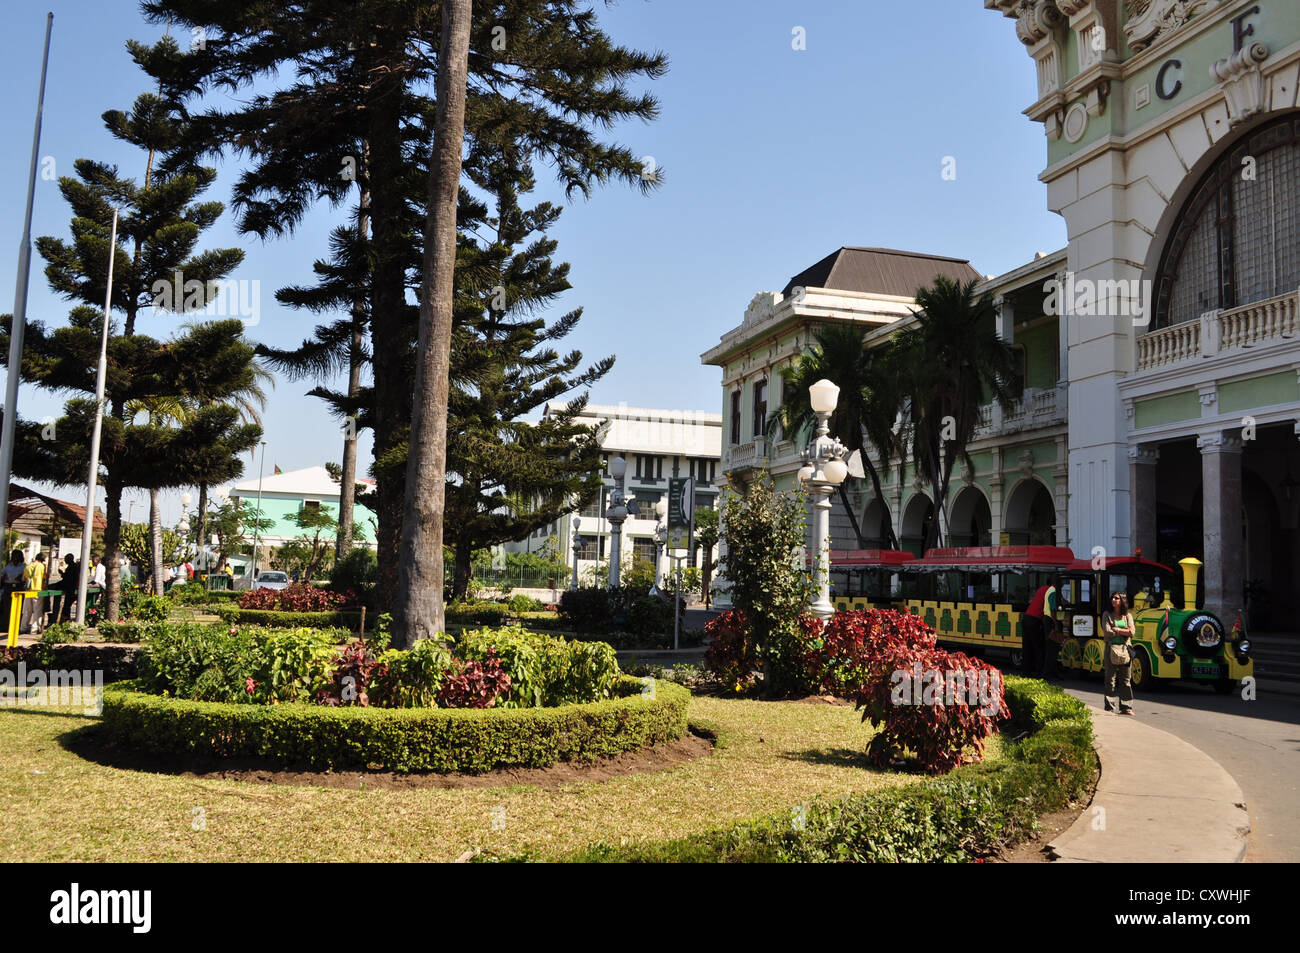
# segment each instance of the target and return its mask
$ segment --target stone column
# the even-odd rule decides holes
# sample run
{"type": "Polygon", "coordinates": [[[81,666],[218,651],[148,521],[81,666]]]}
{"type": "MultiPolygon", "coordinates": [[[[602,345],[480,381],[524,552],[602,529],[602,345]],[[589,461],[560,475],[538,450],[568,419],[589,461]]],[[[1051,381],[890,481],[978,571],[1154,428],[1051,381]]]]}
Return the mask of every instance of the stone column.
{"type": "Polygon", "coordinates": [[[1157,551],[1157,491],[1156,476],[1159,453],[1157,444],[1148,444],[1130,447],[1128,453],[1130,480],[1130,537],[1133,548],[1142,550],[1145,558],[1155,560],[1157,551]]]}
{"type": "Polygon", "coordinates": [[[1001,534],[1004,528],[1003,519],[1003,493],[1005,482],[1003,472],[1003,456],[1001,447],[995,447],[992,451],[992,471],[989,484],[990,490],[991,544],[996,546],[1001,544],[1001,534]]]}
{"type": "Polygon", "coordinates": [[[1243,605],[1243,553],[1241,475],[1241,441],[1234,435],[1219,430],[1198,436],[1197,444],[1202,456],[1203,491],[1203,547],[1205,608],[1219,615],[1221,619],[1231,619],[1243,605]]]}
{"type": "MultiPolygon", "coordinates": [[[[994,306],[996,310],[995,329],[998,338],[1011,347],[1014,343],[1014,307],[1009,298],[1003,294],[994,298],[994,306]]],[[[1004,421],[1003,410],[999,402],[994,401],[991,408],[991,416],[993,432],[1000,433],[1003,427],[1004,421]]]]}

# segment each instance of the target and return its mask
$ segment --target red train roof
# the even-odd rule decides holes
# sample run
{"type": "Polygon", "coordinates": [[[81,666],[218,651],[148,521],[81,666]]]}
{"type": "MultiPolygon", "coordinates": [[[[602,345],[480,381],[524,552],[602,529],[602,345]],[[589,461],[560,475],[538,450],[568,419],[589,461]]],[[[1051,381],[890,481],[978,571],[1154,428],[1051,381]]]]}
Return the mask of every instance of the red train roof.
{"type": "Polygon", "coordinates": [[[965,567],[970,566],[985,566],[1000,567],[1027,566],[1047,568],[1066,568],[1076,561],[1074,552],[1066,547],[1035,545],[1020,546],[1002,546],[938,548],[927,551],[924,559],[916,562],[912,568],[947,566],[965,567]]]}
{"type": "MultiPolygon", "coordinates": [[[[1144,568],[1149,568],[1175,574],[1174,570],[1169,567],[1159,563],[1145,559],[1138,555],[1127,555],[1123,556],[1105,556],[1105,569],[1109,570],[1114,568],[1119,564],[1131,565],[1136,564],[1144,568]]],[[[1075,559],[1067,568],[1072,571],[1087,571],[1092,569],[1092,559],[1075,559]]]]}
{"type": "Polygon", "coordinates": [[[831,554],[832,567],[853,567],[894,566],[915,560],[915,556],[909,552],[890,549],[869,549],[865,550],[834,550],[831,554]]]}

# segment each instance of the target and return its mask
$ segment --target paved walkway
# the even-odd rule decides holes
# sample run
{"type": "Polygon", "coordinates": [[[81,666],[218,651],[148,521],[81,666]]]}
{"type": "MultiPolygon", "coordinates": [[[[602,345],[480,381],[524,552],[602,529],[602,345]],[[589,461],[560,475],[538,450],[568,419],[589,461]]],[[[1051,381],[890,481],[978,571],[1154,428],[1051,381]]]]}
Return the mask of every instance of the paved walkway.
{"type": "Polygon", "coordinates": [[[1169,733],[1144,723],[1137,717],[1121,716],[1090,706],[1102,773],[1092,803],[1074,823],[1048,846],[1056,860],[1065,862],[1118,863],[1159,862],[1238,862],[1244,857],[1250,824],[1242,789],[1220,764],[1195,747],[1169,733]]]}

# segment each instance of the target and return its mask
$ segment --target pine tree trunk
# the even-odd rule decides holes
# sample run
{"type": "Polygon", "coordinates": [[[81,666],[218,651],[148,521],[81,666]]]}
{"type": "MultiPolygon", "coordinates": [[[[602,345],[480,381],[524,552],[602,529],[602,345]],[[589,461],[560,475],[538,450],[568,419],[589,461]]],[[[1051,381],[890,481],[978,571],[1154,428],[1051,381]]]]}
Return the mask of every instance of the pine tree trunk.
{"type": "Polygon", "coordinates": [[[453,580],[451,595],[453,599],[464,599],[467,595],[472,569],[472,548],[470,539],[456,540],[454,553],[453,572],[453,580]]]}
{"type": "MultiPolygon", "coordinates": [[[[376,491],[377,594],[380,607],[395,607],[403,512],[406,432],[411,416],[409,379],[403,357],[411,351],[405,294],[405,262],[407,238],[404,231],[404,206],[399,193],[389,186],[372,191],[370,213],[373,241],[370,249],[374,262],[370,308],[371,355],[393,355],[393,360],[373,360],[373,418],[376,491]]],[[[401,179],[404,158],[401,152],[400,84],[393,70],[376,70],[367,111],[371,117],[369,181],[393,184],[401,179]]],[[[403,50],[376,50],[376,64],[401,62],[403,50]]]]}
{"type": "Polygon", "coordinates": [[[156,595],[163,595],[165,591],[165,585],[163,577],[163,556],[162,551],[163,539],[161,517],[159,506],[159,492],[155,489],[150,489],[150,510],[149,515],[152,588],[156,595]]]}
{"type": "MultiPolygon", "coordinates": [[[[356,423],[354,418],[345,432],[341,479],[339,516],[335,558],[341,561],[353,546],[356,473],[357,433],[356,423]]],[[[353,303],[352,320],[352,334],[349,352],[349,378],[347,395],[354,402],[361,390],[365,323],[363,301],[360,297],[353,303]]],[[[359,204],[358,229],[363,244],[369,237],[369,188],[363,185],[359,204]]],[[[368,147],[363,143],[362,181],[364,184],[368,157],[368,147]]]]}
{"type": "MultiPolygon", "coordinates": [[[[208,501],[208,484],[199,484],[199,488],[197,523],[197,542],[198,558],[202,561],[203,549],[207,543],[206,530],[206,513],[208,501]]],[[[204,568],[210,570],[217,568],[204,563],[204,568]]]]}
{"type": "Polygon", "coordinates": [[[435,637],[444,629],[442,544],[445,489],[446,437],[456,241],[456,213],[462,162],[471,0],[444,0],[436,92],[437,104],[420,300],[420,330],[416,353],[416,373],[396,601],[393,616],[393,646],[407,649],[420,639],[435,637]]]}
{"type": "Polygon", "coordinates": [[[107,592],[101,596],[100,617],[106,621],[116,622],[119,618],[121,598],[121,553],[120,546],[121,524],[121,488],[106,480],[105,485],[106,504],[105,509],[106,525],[104,535],[104,559],[106,570],[106,582],[107,592]]]}

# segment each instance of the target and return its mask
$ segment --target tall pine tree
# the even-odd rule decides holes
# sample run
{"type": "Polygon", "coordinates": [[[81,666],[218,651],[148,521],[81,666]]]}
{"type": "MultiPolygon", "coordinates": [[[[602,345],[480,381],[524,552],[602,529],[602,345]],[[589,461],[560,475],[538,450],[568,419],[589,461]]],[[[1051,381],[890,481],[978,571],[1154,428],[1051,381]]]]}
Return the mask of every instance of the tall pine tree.
{"type": "MultiPolygon", "coordinates": [[[[349,203],[354,182],[363,174],[367,189],[370,233],[367,248],[370,353],[383,358],[373,364],[373,391],[368,422],[374,427],[381,599],[392,604],[404,494],[405,450],[412,412],[412,367],[407,360],[416,334],[406,294],[418,285],[425,176],[429,154],[440,5],[399,0],[309,0],[293,5],[216,3],[211,0],[147,0],[142,7],[154,21],[172,20],[199,36],[202,43],[178,64],[163,64],[158,74],[164,85],[197,97],[218,86],[244,91],[256,81],[268,91],[251,93],[246,106],[233,110],[214,108],[192,116],[187,158],[238,149],[250,160],[233,195],[241,229],[267,238],[291,233],[316,202],[349,203]]],[[[629,118],[654,119],[658,108],[652,96],[630,92],[630,83],[663,74],[667,59],[617,46],[601,31],[595,12],[579,0],[502,0],[476,3],[470,41],[466,137],[471,144],[481,137],[518,142],[526,154],[553,167],[568,191],[585,193],[614,178],[647,190],[659,183],[633,149],[603,141],[597,133],[629,118]]]]}

